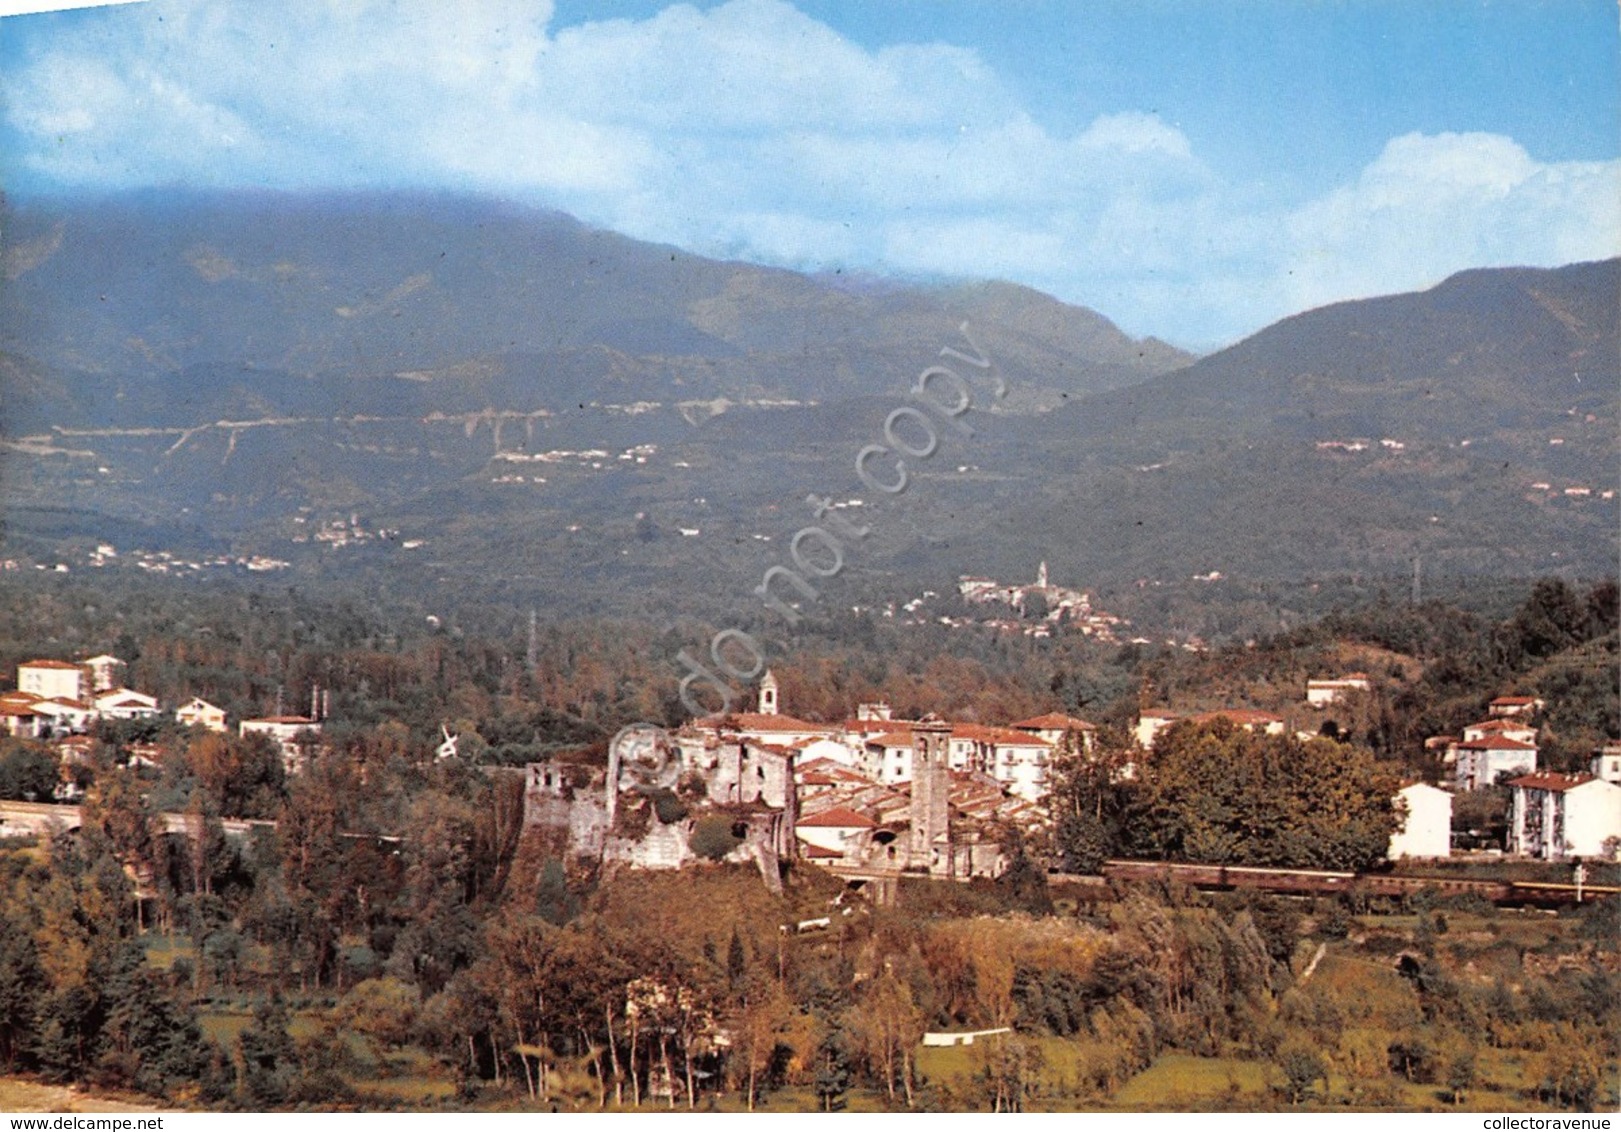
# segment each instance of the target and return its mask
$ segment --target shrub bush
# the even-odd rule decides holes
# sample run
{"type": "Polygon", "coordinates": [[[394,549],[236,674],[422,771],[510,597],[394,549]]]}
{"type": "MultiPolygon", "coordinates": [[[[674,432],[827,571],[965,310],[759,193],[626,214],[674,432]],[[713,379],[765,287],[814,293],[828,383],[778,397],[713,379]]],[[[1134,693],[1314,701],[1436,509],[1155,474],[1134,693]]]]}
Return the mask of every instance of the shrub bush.
{"type": "Polygon", "coordinates": [[[712,814],[702,817],[697,821],[689,838],[689,845],[698,856],[718,861],[729,855],[744,839],[734,831],[732,820],[725,815],[712,814]]]}

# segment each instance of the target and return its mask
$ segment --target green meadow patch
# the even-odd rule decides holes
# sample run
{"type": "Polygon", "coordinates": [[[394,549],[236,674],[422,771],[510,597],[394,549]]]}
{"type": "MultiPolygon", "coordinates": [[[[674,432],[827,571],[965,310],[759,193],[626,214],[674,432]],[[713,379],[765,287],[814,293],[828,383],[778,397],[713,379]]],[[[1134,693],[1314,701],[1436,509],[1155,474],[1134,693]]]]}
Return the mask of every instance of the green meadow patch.
{"type": "Polygon", "coordinates": [[[1206,1058],[1181,1054],[1166,1054],[1157,1059],[1154,1064],[1128,1081],[1114,1096],[1110,1108],[1130,1110],[1181,1110],[1210,1108],[1221,1102],[1239,1103],[1248,1098],[1264,1098],[1269,1091],[1268,1066],[1262,1063],[1225,1058],[1206,1058]]]}

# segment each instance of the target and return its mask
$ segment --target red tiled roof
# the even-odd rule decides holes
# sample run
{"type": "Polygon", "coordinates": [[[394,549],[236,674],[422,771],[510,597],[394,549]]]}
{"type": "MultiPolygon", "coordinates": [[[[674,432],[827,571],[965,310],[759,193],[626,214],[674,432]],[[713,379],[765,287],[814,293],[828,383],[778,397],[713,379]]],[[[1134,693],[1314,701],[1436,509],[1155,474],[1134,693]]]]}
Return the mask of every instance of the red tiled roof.
{"type": "Polygon", "coordinates": [[[78,671],[80,666],[73,663],[55,660],[42,660],[27,661],[19,665],[19,670],[23,668],[74,671],[78,671]]]}
{"type": "Polygon", "coordinates": [[[952,724],[952,737],[997,744],[1031,745],[1050,748],[1052,744],[1038,736],[1033,734],[1008,728],[969,723],[952,724]]]}
{"type": "Polygon", "coordinates": [[[1061,713],[1054,712],[1013,723],[1012,728],[1024,730],[1096,730],[1096,726],[1087,721],[1061,713]]]}
{"type": "Polygon", "coordinates": [[[800,819],[796,824],[800,827],[860,828],[865,829],[876,828],[877,823],[871,819],[846,807],[841,806],[832,808],[816,815],[800,819]]]}
{"type": "Polygon", "coordinates": [[[1490,706],[1521,706],[1530,705],[1536,702],[1535,698],[1530,696],[1499,696],[1490,701],[1490,706]]]}
{"type": "Polygon", "coordinates": [[[798,770],[803,771],[815,771],[828,770],[841,766],[835,761],[826,757],[818,757],[799,765],[798,770]]]}
{"type": "Polygon", "coordinates": [[[807,786],[837,786],[838,780],[829,775],[814,771],[801,773],[800,778],[800,784],[807,786]]]}
{"type": "Polygon", "coordinates": [[[1517,722],[1511,719],[1494,718],[1469,725],[1469,729],[1474,730],[1505,731],[1515,731],[1524,730],[1535,731],[1536,729],[1522,722],[1517,722]]]}
{"type": "Polygon", "coordinates": [[[1519,777],[1509,781],[1510,786],[1548,791],[1562,792],[1599,780],[1589,773],[1562,774],[1551,772],[1538,772],[1519,777]]]}
{"type": "Polygon", "coordinates": [[[1458,744],[1459,749],[1470,750],[1494,750],[1525,751],[1534,752],[1538,749],[1535,745],[1508,738],[1499,737],[1466,741],[1458,744]]]}
{"type": "Polygon", "coordinates": [[[791,716],[754,713],[733,713],[729,715],[709,716],[696,722],[698,726],[715,730],[760,731],[810,731],[831,733],[834,729],[826,725],[807,722],[791,716]]]}
{"type": "Polygon", "coordinates": [[[914,735],[909,731],[892,731],[873,736],[866,739],[866,744],[888,747],[912,747],[914,743],[914,735]]]}

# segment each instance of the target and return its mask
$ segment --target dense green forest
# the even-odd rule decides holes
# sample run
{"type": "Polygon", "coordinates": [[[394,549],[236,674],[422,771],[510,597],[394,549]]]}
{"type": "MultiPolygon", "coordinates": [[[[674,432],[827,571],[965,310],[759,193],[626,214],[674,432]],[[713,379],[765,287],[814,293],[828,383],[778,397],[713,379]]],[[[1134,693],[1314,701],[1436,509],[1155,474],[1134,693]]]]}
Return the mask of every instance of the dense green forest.
{"type": "MultiPolygon", "coordinates": [[[[1572,767],[1618,729],[1616,585],[1536,581],[1503,616],[1376,601],[1278,635],[1201,652],[883,626],[813,634],[778,667],[786,708],[807,718],[842,719],[858,701],[886,697],[897,711],[1004,722],[1048,709],[1081,713],[1102,725],[1100,755],[1061,765],[1053,839],[1021,844],[1003,878],[966,885],[907,881],[894,908],[870,905],[815,868],[794,867],[780,896],[735,866],[606,876],[524,839],[517,763],[592,747],[635,718],[677,722],[672,656],[706,627],[578,620],[488,634],[405,609],[318,602],[291,591],[200,592],[158,583],[134,599],[49,579],[7,591],[0,614],[0,662],[110,651],[130,661],[129,683],[173,704],[199,694],[238,715],[302,707],[314,686],[332,694],[325,750],[293,777],[267,742],[149,722],[101,725],[79,779],[88,792],[78,834],[0,842],[0,1066],[201,1107],[595,1108],[640,1106],[971,1109],[1542,1106],[1588,1108],[1617,1102],[1616,943],[1611,905],[1543,915],[1419,892],[1403,902],[1197,894],[1174,888],[1077,888],[1045,867],[1084,871],[1110,853],[1346,867],[1374,861],[1389,830],[1388,780],[1425,767],[1422,737],[1481,718],[1486,701],[1509,690],[1546,697],[1545,751],[1572,767]],[[1139,704],[1299,709],[1304,678],[1354,668],[1370,673],[1371,691],[1319,718],[1322,739],[1261,738],[1223,724],[1174,727],[1128,781],[1110,775],[1139,704]],[[1243,786],[1253,806],[1305,815],[1274,839],[1240,837],[1210,815],[1233,813],[1243,786]],[[922,1047],[925,1030],[1010,1029],[971,1047],[922,1047]],[[458,759],[434,760],[441,724],[464,736],[458,759]],[[1325,750],[1335,776],[1290,773],[1325,750]],[[186,836],[165,833],[162,811],[188,815],[186,836]],[[274,821],[228,835],[225,819],[274,821]]],[[[37,798],[58,770],[37,744],[0,744],[0,795],[37,798]]]]}

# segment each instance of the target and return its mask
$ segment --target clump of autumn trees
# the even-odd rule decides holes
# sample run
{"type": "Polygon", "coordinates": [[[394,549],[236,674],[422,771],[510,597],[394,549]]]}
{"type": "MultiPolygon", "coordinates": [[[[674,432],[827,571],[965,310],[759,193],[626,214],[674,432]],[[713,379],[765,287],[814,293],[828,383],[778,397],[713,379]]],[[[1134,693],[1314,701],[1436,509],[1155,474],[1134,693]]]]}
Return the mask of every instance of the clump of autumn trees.
{"type": "Polygon", "coordinates": [[[1209,723],[1178,722],[1157,736],[1150,752],[1139,751],[1119,732],[1106,733],[1100,745],[1089,752],[1075,745],[1057,761],[1055,789],[1050,802],[1055,813],[1055,851],[1067,871],[1095,873],[1108,857],[1118,856],[1242,865],[1363,870],[1383,860],[1398,818],[1393,805],[1396,778],[1365,749],[1319,737],[1304,742],[1295,736],[1255,733],[1223,717],[1209,723]]]}
{"type": "Polygon", "coordinates": [[[146,948],[139,934],[132,886],[106,833],[92,821],[79,836],[52,838],[42,860],[26,852],[0,852],[0,1067],[36,1069],[50,1079],[138,1089],[162,1097],[181,1096],[206,1072],[206,1054],[194,1013],[146,962],[146,948]]]}

